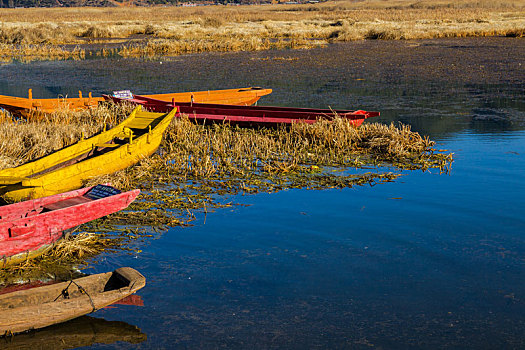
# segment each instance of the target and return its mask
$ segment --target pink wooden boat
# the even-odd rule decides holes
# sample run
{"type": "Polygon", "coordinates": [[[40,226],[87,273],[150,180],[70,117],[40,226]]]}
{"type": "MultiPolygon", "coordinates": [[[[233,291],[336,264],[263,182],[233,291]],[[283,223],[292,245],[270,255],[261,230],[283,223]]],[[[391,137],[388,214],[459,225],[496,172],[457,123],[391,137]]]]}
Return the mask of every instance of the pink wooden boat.
{"type": "Polygon", "coordinates": [[[26,259],[36,257],[51,247],[53,243],[62,237],[63,231],[118,211],[127,207],[139,194],[140,190],[135,190],[123,193],[107,184],[90,187],[42,198],[26,201],[0,207],[0,267],[20,263],[26,259]]]}

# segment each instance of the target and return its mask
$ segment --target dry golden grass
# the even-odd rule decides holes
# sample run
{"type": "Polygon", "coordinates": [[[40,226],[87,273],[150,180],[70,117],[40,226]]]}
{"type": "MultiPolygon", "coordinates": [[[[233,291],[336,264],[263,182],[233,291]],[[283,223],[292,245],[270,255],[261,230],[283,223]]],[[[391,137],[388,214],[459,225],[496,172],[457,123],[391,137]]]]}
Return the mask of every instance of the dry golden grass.
{"type": "MultiPolygon", "coordinates": [[[[374,159],[389,161],[405,158],[415,159],[425,153],[432,153],[433,142],[412,131],[408,125],[388,126],[377,123],[365,123],[358,129],[344,119],[337,118],[332,122],[323,120],[312,125],[300,123],[291,126],[268,129],[241,128],[220,124],[209,126],[194,124],[185,119],[175,119],[167,130],[163,144],[163,153],[162,162],[168,162],[173,170],[185,176],[191,175],[199,177],[231,170],[233,165],[239,168],[233,172],[239,172],[242,167],[251,170],[260,169],[260,163],[287,162],[333,166],[340,165],[355,165],[355,157],[370,156],[374,159]]],[[[126,117],[134,106],[128,105],[102,104],[96,108],[80,111],[62,110],[31,121],[18,120],[6,113],[0,121],[0,152],[3,161],[0,165],[0,169],[36,159],[75,142],[83,135],[87,137],[102,130],[105,125],[111,127],[126,117]]],[[[147,168],[154,169],[159,164],[151,164],[147,168]]]]}
{"type": "Polygon", "coordinates": [[[262,171],[272,174],[277,172],[310,171],[312,166],[319,168],[328,166],[357,167],[379,163],[394,164],[403,167],[398,161],[402,160],[411,166],[415,164],[422,165],[433,145],[431,141],[410,130],[410,126],[402,125],[398,126],[375,123],[366,123],[357,128],[343,119],[337,119],[333,122],[321,121],[312,125],[299,123],[276,129],[244,129],[218,125],[207,127],[200,125],[194,125],[187,121],[181,120],[176,123],[167,131],[165,145],[166,154],[162,160],[168,163],[173,173],[195,178],[235,176],[248,177],[253,173],[262,171]]]}
{"type": "Polygon", "coordinates": [[[14,283],[29,282],[36,280],[48,279],[65,280],[78,277],[81,275],[78,268],[86,264],[86,261],[95,257],[105,251],[114,251],[120,248],[128,250],[125,246],[130,240],[124,236],[112,237],[96,233],[86,232],[81,232],[73,234],[67,234],[42,255],[36,258],[27,260],[17,265],[9,266],[0,270],[0,287],[14,283]]]}
{"type": "Polygon", "coordinates": [[[0,169],[16,166],[43,156],[78,141],[82,135],[88,137],[102,129],[104,125],[115,125],[118,121],[126,117],[130,107],[118,108],[113,105],[102,105],[97,108],[78,112],[73,112],[66,110],[61,110],[51,115],[46,116],[39,120],[23,121],[15,119],[7,113],[0,120],[0,169]]]}
{"type": "Polygon", "coordinates": [[[14,60],[18,60],[24,62],[43,60],[55,60],[76,59],[76,60],[85,58],[85,50],[76,47],[72,49],[65,49],[64,47],[45,44],[23,44],[19,45],[0,43],[0,62],[10,62],[14,60]]]}
{"type": "MultiPolygon", "coordinates": [[[[407,0],[385,1],[376,0],[355,2],[345,0],[306,5],[236,6],[216,6],[193,8],[170,7],[126,8],[14,9],[0,9],[0,43],[10,46],[19,45],[43,45],[84,44],[88,42],[103,42],[122,43],[123,38],[129,41],[119,51],[123,56],[172,55],[192,52],[217,51],[257,50],[288,47],[305,48],[320,45],[330,42],[369,39],[424,39],[428,38],[500,35],[504,36],[523,37],[525,30],[525,3],[520,0],[479,1],[471,0],[448,1],[440,0],[424,0],[416,2],[407,0]]],[[[50,58],[59,58],[63,56],[56,54],[50,58]]],[[[76,53],[73,57],[82,56],[76,53]]]]}

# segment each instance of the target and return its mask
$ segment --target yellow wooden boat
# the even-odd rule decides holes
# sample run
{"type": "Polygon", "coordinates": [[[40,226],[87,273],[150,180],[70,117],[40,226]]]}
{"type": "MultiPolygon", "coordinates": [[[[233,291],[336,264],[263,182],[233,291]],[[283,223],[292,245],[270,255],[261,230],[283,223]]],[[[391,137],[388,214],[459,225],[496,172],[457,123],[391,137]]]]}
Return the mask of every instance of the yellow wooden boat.
{"type": "MultiPolygon", "coordinates": [[[[52,113],[60,109],[79,110],[96,107],[98,103],[104,101],[104,97],[93,97],[90,91],[87,97],[83,97],[82,92],[79,90],[79,98],[73,98],[69,97],[61,98],[33,99],[32,90],[29,88],[28,98],[5,96],[0,94],[0,107],[5,109],[17,115],[21,115],[25,117],[37,116],[47,113],[52,113]]],[[[264,95],[270,94],[273,90],[254,87],[246,88],[189,92],[147,95],[141,95],[148,97],[166,101],[185,102],[210,103],[218,104],[251,105],[258,101],[264,95]]]]}
{"type": "Polygon", "coordinates": [[[132,165],[155,152],[159,146],[164,132],[177,112],[175,108],[169,113],[155,113],[143,111],[139,106],[130,115],[127,119],[115,127],[87,139],[82,139],[76,143],[39,159],[14,168],[0,170],[0,196],[9,201],[16,201],[39,198],[80,188],[86,180],[96,176],[112,173],[132,165]]]}

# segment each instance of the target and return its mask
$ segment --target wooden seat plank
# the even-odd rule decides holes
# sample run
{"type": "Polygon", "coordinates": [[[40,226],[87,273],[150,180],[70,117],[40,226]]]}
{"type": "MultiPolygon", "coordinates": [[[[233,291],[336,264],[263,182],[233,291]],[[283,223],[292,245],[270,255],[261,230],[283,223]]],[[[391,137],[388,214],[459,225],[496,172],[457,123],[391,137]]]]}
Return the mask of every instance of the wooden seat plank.
{"type": "Polygon", "coordinates": [[[66,199],[64,200],[49,204],[45,206],[44,207],[45,210],[56,210],[76,205],[92,201],[93,200],[83,196],[78,196],[80,197],[75,197],[66,199]]]}

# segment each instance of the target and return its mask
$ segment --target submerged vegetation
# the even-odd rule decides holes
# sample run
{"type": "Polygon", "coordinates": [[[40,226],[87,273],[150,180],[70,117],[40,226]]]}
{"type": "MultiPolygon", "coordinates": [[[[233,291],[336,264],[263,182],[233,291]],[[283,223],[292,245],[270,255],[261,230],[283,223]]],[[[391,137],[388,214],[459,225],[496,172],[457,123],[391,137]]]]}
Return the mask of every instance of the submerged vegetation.
{"type": "Polygon", "coordinates": [[[0,43],[0,62],[10,62],[16,60],[23,62],[26,62],[38,60],[58,60],[73,59],[77,60],[85,58],[85,50],[76,47],[72,49],[67,49],[63,47],[43,44],[33,44],[13,45],[2,43],[0,43]]]}
{"type": "Polygon", "coordinates": [[[18,59],[25,55],[29,59],[59,59],[70,58],[81,59],[89,55],[102,55],[117,54],[125,57],[175,55],[198,52],[217,51],[263,50],[278,48],[308,48],[335,42],[368,39],[401,40],[477,36],[498,36],[521,37],[525,36],[525,4],[518,0],[477,1],[471,0],[450,1],[442,0],[424,0],[416,2],[405,0],[387,1],[369,0],[365,1],[330,1],[317,4],[254,6],[213,6],[194,8],[170,7],[110,8],[10,9],[0,9],[0,56],[5,60],[18,59]]]}
{"type": "MultiPolygon", "coordinates": [[[[357,128],[342,118],[332,122],[320,121],[315,124],[294,124],[288,127],[249,129],[222,124],[196,125],[185,119],[175,119],[168,129],[159,151],[139,164],[120,172],[91,180],[91,183],[110,182],[123,190],[139,187],[142,191],[138,200],[125,210],[81,226],[82,231],[101,232],[107,235],[78,234],[57,245],[43,257],[3,272],[3,277],[23,276],[47,269],[49,261],[62,260],[60,267],[78,264],[98,254],[103,250],[124,247],[136,238],[171,227],[188,224],[198,212],[205,213],[216,208],[232,205],[228,199],[230,195],[270,192],[294,188],[322,189],[351,187],[355,185],[373,184],[391,181],[398,177],[402,169],[437,169],[441,172],[449,172],[453,155],[433,149],[433,142],[413,131],[406,125],[385,125],[377,123],[366,123],[357,128]]],[[[6,116],[0,123],[0,168],[12,167],[37,158],[77,141],[83,133],[86,137],[102,130],[104,124],[114,125],[127,116],[132,107],[110,105],[82,112],[61,111],[37,121],[24,121],[6,116]]]]}

